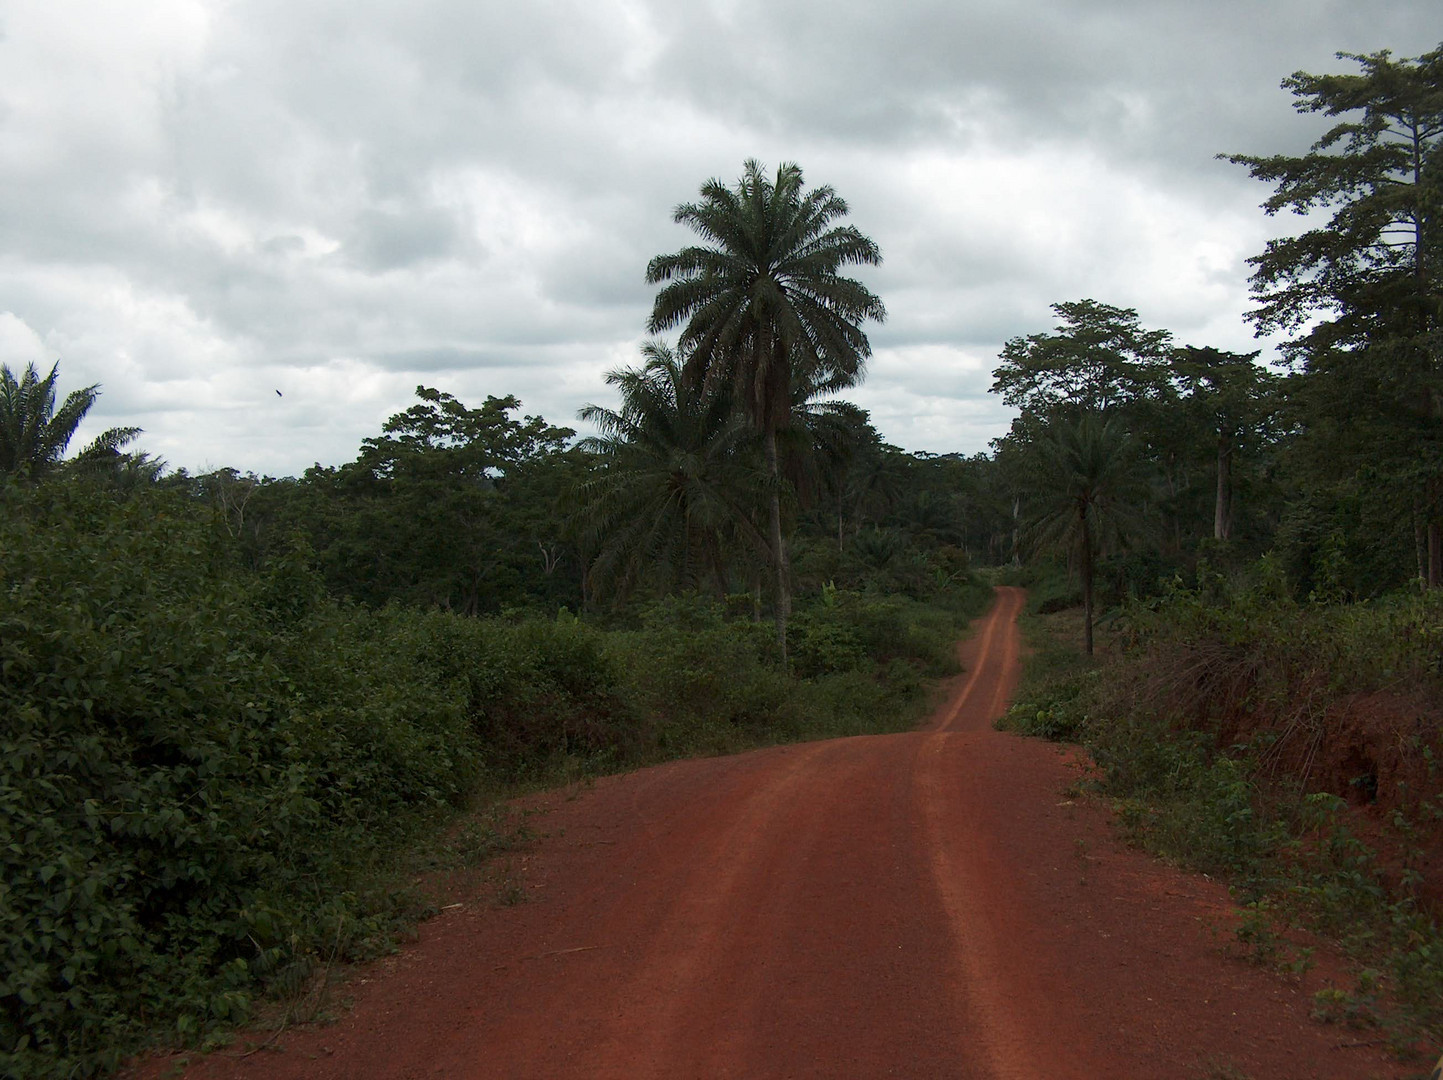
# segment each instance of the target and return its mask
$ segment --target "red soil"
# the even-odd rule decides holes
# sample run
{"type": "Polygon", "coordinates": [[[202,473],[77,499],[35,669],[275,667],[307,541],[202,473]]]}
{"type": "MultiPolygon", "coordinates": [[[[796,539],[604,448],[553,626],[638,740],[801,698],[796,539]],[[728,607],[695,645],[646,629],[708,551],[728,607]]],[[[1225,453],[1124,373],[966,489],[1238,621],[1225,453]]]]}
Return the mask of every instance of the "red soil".
{"type": "MultiPolygon", "coordinates": [[[[215,1054],[189,1067],[186,1078],[593,1078],[934,1077],[1033,1080],[1249,1076],[1257,1080],[1398,1077],[1408,1074],[1363,1035],[1309,1021],[1311,981],[1290,981],[1226,954],[1231,909],[1224,886],[1162,865],[1116,841],[1105,807],[1067,795],[1081,768],[1072,751],[990,730],[1017,678],[1019,590],[1006,589],[963,651],[967,669],[927,731],[772,748],[728,758],[677,762],[535,799],[546,834],[520,868],[530,902],[500,909],[476,899],[424,925],[418,943],[353,981],[354,1008],[334,1026],[283,1033],[272,1047],[248,1057],[215,1054]]],[[[145,1075],[160,1076],[168,1063],[150,1062],[145,1075]]]]}

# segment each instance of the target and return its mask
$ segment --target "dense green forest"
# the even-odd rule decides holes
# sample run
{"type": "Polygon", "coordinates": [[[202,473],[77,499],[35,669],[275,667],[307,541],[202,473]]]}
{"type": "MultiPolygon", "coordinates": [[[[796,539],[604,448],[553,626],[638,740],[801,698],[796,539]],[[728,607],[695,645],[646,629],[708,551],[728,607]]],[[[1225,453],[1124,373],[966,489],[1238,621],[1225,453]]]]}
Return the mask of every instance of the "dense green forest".
{"type": "MultiPolygon", "coordinates": [[[[483,787],[562,778],[780,740],[906,728],[928,707],[928,680],[955,671],[952,642],[990,595],[980,569],[1030,582],[1037,609],[1082,608],[1080,648],[1093,653],[1095,621],[1140,656],[1251,656],[1253,682],[1223,664],[1208,684],[1244,713],[1321,675],[1263,680],[1257,659],[1313,649],[1337,627],[1357,626],[1373,657],[1426,697],[1414,737],[1419,756],[1437,746],[1437,589],[1443,582],[1443,283],[1443,48],[1415,60],[1350,56],[1358,73],[1288,78],[1300,112],[1334,122],[1302,157],[1231,157],[1274,190],[1266,210],[1306,213],[1304,232],[1277,239],[1252,260],[1257,328],[1289,334],[1283,365],[1175,337],[1135,310],[1085,298],[1055,304],[1056,325],[1005,342],[992,387],[1019,415],[988,455],[910,453],[890,445],[844,393],[860,380],[884,303],[849,272],[882,260],[835,191],[750,161],[734,185],[712,180],[673,216],[697,241],[645,268],[657,293],[642,354],[606,378],[619,403],[583,409],[589,439],[504,395],[469,404],[426,385],[345,463],[279,479],[232,469],[189,475],[134,449],[139,431],[115,428],[67,459],[67,446],[100,388],[59,396],[59,372],[0,370],[0,853],[0,1072],[27,1077],[101,1073],[150,1039],[190,1040],[245,1017],[264,988],[296,983],[324,953],[367,956],[416,908],[385,876],[398,851],[440,828],[483,787]]],[[[1088,739],[1105,766],[1168,740],[1119,736],[1120,698],[1081,689],[1135,677],[1088,666],[1026,701],[1023,727],[1088,739]]],[[[1236,716],[1206,694],[1190,703],[1187,769],[1237,780],[1243,804],[1261,793],[1236,716]]],[[[1414,824],[1436,810],[1437,771],[1420,771],[1399,808],[1414,824]]],[[[1355,665],[1334,695],[1394,686],[1355,665]]]]}

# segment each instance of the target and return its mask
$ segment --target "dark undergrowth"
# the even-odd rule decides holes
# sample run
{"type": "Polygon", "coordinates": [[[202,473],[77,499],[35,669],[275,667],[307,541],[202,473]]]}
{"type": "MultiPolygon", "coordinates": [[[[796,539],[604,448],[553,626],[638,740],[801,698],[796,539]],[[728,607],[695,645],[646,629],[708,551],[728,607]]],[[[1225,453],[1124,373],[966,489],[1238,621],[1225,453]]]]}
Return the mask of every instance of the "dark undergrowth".
{"type": "Polygon", "coordinates": [[[277,1001],[290,1011],[326,969],[386,952],[432,903],[416,883],[424,871],[485,860],[523,835],[483,806],[517,791],[689,755],[728,752],[775,742],[908,728],[928,709],[931,680],[956,671],[953,643],[990,594],[973,580],[943,585],[927,600],[831,589],[799,600],[785,665],[771,626],[728,615],[725,606],[692,597],[654,602],[619,629],[602,629],[568,613],[484,620],[398,607],[371,609],[330,599],[301,546],[257,572],[241,565],[220,521],[182,495],[159,491],[126,498],[68,481],[34,489],[0,485],[0,663],[0,1075],[27,1078],[101,1075],[146,1045],[204,1045],[277,1001]]]}
{"type": "Polygon", "coordinates": [[[1308,966],[1308,952],[1287,942],[1289,927],[1303,928],[1336,942],[1356,963],[1357,986],[1321,991],[1314,1010],[1319,1020],[1373,1027],[1402,1052],[1443,1043],[1443,776],[1439,776],[1443,598],[1406,596],[1350,605],[1293,602],[1265,563],[1245,586],[1227,587],[1215,581],[1125,609],[1106,634],[1095,662],[1080,656],[1080,616],[1073,612],[1029,617],[1024,628],[1033,652],[1014,706],[998,726],[1085,745],[1097,766],[1095,788],[1112,801],[1127,837],[1172,862],[1228,878],[1242,914],[1237,939],[1254,958],[1296,970],[1308,966]]]}

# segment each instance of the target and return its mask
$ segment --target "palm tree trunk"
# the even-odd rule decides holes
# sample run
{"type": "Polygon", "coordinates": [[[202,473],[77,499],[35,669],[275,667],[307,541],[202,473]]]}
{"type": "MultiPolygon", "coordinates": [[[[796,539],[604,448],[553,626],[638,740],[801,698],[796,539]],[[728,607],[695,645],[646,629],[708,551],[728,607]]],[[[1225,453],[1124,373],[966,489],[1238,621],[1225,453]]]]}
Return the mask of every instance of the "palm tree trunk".
{"type": "Polygon", "coordinates": [[[1428,568],[1427,586],[1430,590],[1443,586],[1443,530],[1437,522],[1428,522],[1427,529],[1428,568]]]}
{"type": "Polygon", "coordinates": [[[1233,443],[1231,433],[1225,431],[1220,434],[1217,457],[1217,481],[1215,506],[1214,539],[1224,542],[1230,538],[1232,523],[1232,487],[1231,468],[1233,453],[1233,443]]]}
{"type": "Polygon", "coordinates": [[[1081,560],[1080,571],[1084,598],[1085,620],[1085,651],[1088,656],[1093,656],[1093,562],[1092,539],[1086,513],[1081,514],[1081,560]]]}
{"type": "Polygon", "coordinates": [[[724,601],[727,595],[727,578],[724,560],[722,556],[720,540],[715,529],[709,532],[707,540],[708,555],[713,574],[714,583],[716,587],[718,599],[724,601]]]}
{"type": "Polygon", "coordinates": [[[764,444],[770,487],[770,528],[776,578],[776,618],[778,639],[781,646],[784,662],[786,658],[786,630],[791,608],[789,584],[789,560],[782,532],[780,504],[780,482],[775,430],[768,426],[765,433],[764,444]]]}
{"type": "Polygon", "coordinates": [[[1020,496],[1014,495],[1012,502],[1011,561],[1014,567],[1021,567],[1020,518],[1020,496]]]}
{"type": "Polygon", "coordinates": [[[1421,503],[1415,499],[1413,514],[1414,530],[1414,540],[1417,580],[1420,591],[1426,591],[1428,587],[1428,553],[1427,532],[1421,503]]]}

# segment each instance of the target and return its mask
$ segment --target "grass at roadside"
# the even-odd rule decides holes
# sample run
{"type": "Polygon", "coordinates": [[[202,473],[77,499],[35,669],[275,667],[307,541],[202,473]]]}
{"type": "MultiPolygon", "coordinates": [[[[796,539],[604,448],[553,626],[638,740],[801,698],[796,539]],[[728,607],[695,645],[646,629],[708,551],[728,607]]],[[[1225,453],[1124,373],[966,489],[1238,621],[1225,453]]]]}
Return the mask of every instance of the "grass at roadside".
{"type": "MultiPolygon", "coordinates": [[[[1235,622],[1174,608],[1161,614],[1170,624],[1139,615],[1103,637],[1096,662],[1081,656],[1078,617],[1070,611],[1024,618],[1024,633],[1032,652],[1013,707],[998,725],[1017,732],[1084,744],[1097,764],[1096,790],[1111,801],[1127,838],[1172,862],[1227,877],[1240,908],[1237,942],[1254,960],[1297,972],[1311,961],[1286,938],[1289,927],[1305,928],[1337,944],[1355,963],[1356,985],[1319,992],[1313,1006],[1319,1021],[1368,1028],[1403,1052],[1443,1043],[1443,934],[1419,869],[1430,843],[1437,850],[1439,789],[1435,770],[1431,781],[1378,794],[1378,775],[1391,788],[1386,770],[1361,773],[1372,779],[1331,790],[1325,768],[1329,740],[1359,739],[1357,722],[1339,719],[1361,689],[1358,676],[1319,687],[1312,664],[1350,645],[1326,638],[1330,632],[1357,638],[1356,650],[1377,658],[1397,613],[1284,611],[1269,619],[1249,613],[1235,622]],[[1265,719],[1290,716],[1285,706],[1311,688],[1314,710],[1307,736],[1312,757],[1288,757],[1286,738],[1298,738],[1299,721],[1272,728],[1265,719]],[[1312,774],[1288,768],[1295,759],[1314,763],[1312,774]],[[1295,662],[1295,680],[1278,675],[1295,662]]],[[[1388,660],[1395,674],[1406,662],[1396,654],[1388,660]]]]}

